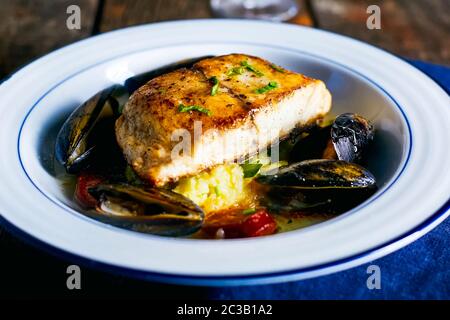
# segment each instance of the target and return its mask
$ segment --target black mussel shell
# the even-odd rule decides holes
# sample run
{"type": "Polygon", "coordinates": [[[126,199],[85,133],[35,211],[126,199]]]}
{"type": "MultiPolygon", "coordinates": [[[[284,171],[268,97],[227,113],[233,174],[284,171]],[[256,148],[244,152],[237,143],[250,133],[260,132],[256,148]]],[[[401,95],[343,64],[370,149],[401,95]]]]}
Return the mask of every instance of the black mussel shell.
{"type": "Polygon", "coordinates": [[[127,184],[101,184],[97,186],[89,189],[89,193],[98,200],[97,212],[88,214],[93,218],[119,227],[141,232],[167,236],[181,236],[190,234],[198,230],[202,225],[204,218],[204,214],[203,210],[189,199],[181,195],[169,190],[142,186],[135,186],[127,184]]]}
{"type": "Polygon", "coordinates": [[[123,91],[121,87],[117,86],[113,86],[100,92],[89,99],[75,110],[68,118],[61,128],[56,139],[55,152],[55,156],[59,163],[63,165],[68,173],[77,173],[86,168],[90,165],[95,155],[103,154],[100,149],[108,148],[115,136],[114,129],[114,121],[119,115],[119,103],[115,96],[119,94],[123,91]],[[104,140],[105,136],[108,139],[104,140]]]}
{"type": "Polygon", "coordinates": [[[275,186],[281,186],[299,188],[368,188],[376,185],[375,177],[366,169],[361,166],[356,164],[338,160],[333,160],[319,159],[317,160],[307,160],[289,165],[280,169],[276,174],[270,175],[262,175],[256,178],[256,181],[260,183],[275,186]]]}
{"type": "Polygon", "coordinates": [[[331,125],[324,127],[318,127],[313,128],[308,132],[304,138],[298,140],[292,149],[289,158],[289,162],[298,162],[310,159],[321,159],[324,151],[330,138],[331,125]]]}
{"type": "Polygon", "coordinates": [[[288,212],[307,213],[321,213],[340,214],[357,206],[366,200],[376,192],[376,187],[368,188],[344,188],[310,189],[296,189],[285,187],[274,186],[269,191],[263,201],[263,205],[273,212],[288,213],[288,212]]]}
{"type": "Polygon", "coordinates": [[[351,113],[346,113],[337,117],[331,127],[331,136],[338,158],[343,161],[361,163],[367,150],[368,145],[374,139],[374,126],[366,119],[359,115],[351,113]]]}
{"type": "Polygon", "coordinates": [[[369,171],[357,164],[338,160],[307,160],[282,168],[276,173],[272,175],[262,175],[254,179],[259,183],[266,186],[266,196],[263,200],[263,204],[273,211],[278,212],[308,212],[340,214],[356,206],[366,200],[377,190],[375,178],[369,171]]]}

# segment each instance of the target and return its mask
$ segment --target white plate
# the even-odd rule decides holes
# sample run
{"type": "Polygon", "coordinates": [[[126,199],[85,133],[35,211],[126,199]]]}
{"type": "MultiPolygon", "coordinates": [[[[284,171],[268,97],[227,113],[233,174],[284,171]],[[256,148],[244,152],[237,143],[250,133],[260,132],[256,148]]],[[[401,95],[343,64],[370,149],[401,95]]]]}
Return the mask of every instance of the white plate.
{"type": "Polygon", "coordinates": [[[101,267],[151,279],[187,284],[226,285],[276,282],[316,276],[348,268],[385,255],[411,242],[427,232],[448,216],[450,181],[450,110],[448,95],[425,75],[401,60],[385,52],[360,42],[323,31],[289,25],[251,21],[215,20],[197,20],[154,24],[125,29],[105,34],[76,43],[43,57],[22,69],[1,85],[0,132],[0,210],[4,224],[51,250],[85,262],[94,262],[101,267]],[[165,238],[131,232],[92,221],[76,212],[47,167],[52,154],[54,132],[61,120],[80,103],[101,89],[128,77],[184,58],[231,52],[240,52],[261,56],[288,68],[324,80],[332,92],[334,100],[334,113],[357,112],[371,119],[378,131],[370,168],[378,178],[380,189],[373,197],[357,208],[325,223],[301,230],[262,238],[220,241],[165,238]]]}

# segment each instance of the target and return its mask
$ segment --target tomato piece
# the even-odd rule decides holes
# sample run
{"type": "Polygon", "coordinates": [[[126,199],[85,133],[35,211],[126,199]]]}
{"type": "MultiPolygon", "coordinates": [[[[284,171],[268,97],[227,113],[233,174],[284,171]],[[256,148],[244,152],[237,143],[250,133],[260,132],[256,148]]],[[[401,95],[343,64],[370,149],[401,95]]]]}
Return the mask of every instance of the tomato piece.
{"type": "Polygon", "coordinates": [[[263,209],[261,209],[247,218],[242,225],[242,232],[245,237],[255,237],[269,235],[275,233],[277,227],[277,223],[267,211],[263,209]]]}
{"type": "Polygon", "coordinates": [[[219,229],[223,229],[225,238],[236,238],[243,237],[242,230],[242,224],[246,217],[246,216],[242,214],[242,209],[233,209],[229,210],[213,212],[207,214],[202,230],[211,236],[215,236],[219,229]]]}
{"type": "Polygon", "coordinates": [[[219,229],[223,229],[225,238],[255,237],[273,234],[277,228],[277,223],[265,209],[261,209],[249,216],[243,214],[243,209],[235,209],[231,210],[216,212],[208,214],[206,218],[205,223],[202,230],[211,236],[215,235],[219,229]]]}
{"type": "Polygon", "coordinates": [[[89,194],[88,189],[94,187],[103,182],[103,178],[92,174],[88,174],[82,173],[77,177],[77,181],[75,193],[75,198],[79,204],[86,208],[94,208],[97,204],[97,200],[93,196],[89,194]]]}

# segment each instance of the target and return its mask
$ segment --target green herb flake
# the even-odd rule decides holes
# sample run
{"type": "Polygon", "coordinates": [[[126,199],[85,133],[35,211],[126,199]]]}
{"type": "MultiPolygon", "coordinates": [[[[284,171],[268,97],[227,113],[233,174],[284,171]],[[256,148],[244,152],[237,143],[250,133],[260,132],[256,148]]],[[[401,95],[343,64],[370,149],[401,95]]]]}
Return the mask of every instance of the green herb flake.
{"type": "Polygon", "coordinates": [[[219,86],[219,81],[216,76],[214,76],[210,78],[211,83],[212,81],[213,86],[211,90],[211,96],[215,96],[217,94],[219,86]]]}
{"type": "Polygon", "coordinates": [[[242,63],[241,61],[241,66],[248,70],[249,71],[253,72],[254,73],[259,77],[263,76],[264,74],[260,71],[258,70],[247,62],[248,61],[243,61],[242,63]]]}
{"type": "Polygon", "coordinates": [[[129,183],[132,185],[142,185],[143,183],[141,179],[140,179],[132,168],[131,166],[127,165],[125,169],[125,177],[128,183],[129,183]]]}
{"type": "Polygon", "coordinates": [[[205,114],[209,116],[211,115],[211,111],[208,109],[196,105],[186,106],[182,104],[180,104],[178,110],[180,112],[184,112],[197,111],[205,114]]]}
{"type": "Polygon", "coordinates": [[[227,76],[231,76],[244,74],[243,73],[245,68],[243,67],[234,67],[227,72],[227,76]]]}
{"type": "Polygon", "coordinates": [[[275,70],[281,73],[285,73],[285,70],[281,68],[274,64],[271,64],[270,67],[275,70]]]}
{"type": "Polygon", "coordinates": [[[216,196],[220,196],[221,194],[221,192],[219,186],[215,186],[214,189],[214,193],[215,191],[216,196]]]}
{"type": "Polygon", "coordinates": [[[259,173],[262,174],[273,174],[280,168],[288,165],[288,162],[286,161],[281,160],[281,161],[274,162],[264,165],[263,166],[260,170],[259,173]]]}
{"type": "Polygon", "coordinates": [[[265,86],[255,90],[255,93],[260,94],[262,94],[274,89],[278,88],[278,83],[274,81],[270,81],[268,85],[265,86]]]}
{"type": "Polygon", "coordinates": [[[256,212],[256,209],[254,208],[249,208],[244,210],[241,212],[245,215],[247,215],[252,214],[256,212]]]}
{"type": "Polygon", "coordinates": [[[253,177],[258,173],[260,169],[263,165],[259,163],[242,163],[241,166],[243,170],[244,174],[244,178],[249,178],[253,177]]]}

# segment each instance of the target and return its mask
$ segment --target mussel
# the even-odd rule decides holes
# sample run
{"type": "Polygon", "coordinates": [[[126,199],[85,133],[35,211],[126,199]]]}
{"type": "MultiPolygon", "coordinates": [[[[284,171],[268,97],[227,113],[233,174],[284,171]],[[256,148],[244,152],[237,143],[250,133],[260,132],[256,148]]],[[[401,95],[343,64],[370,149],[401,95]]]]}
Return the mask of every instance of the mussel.
{"type": "Polygon", "coordinates": [[[112,151],[116,151],[116,144],[114,138],[114,123],[116,119],[120,114],[120,109],[121,105],[119,101],[123,100],[124,92],[120,86],[113,86],[98,93],[85,102],[72,113],[65,122],[59,132],[56,140],[55,151],[56,158],[65,168],[68,173],[76,173],[92,165],[101,155],[112,154],[112,151]]]}
{"type": "Polygon", "coordinates": [[[331,127],[331,138],[336,152],[339,159],[349,162],[361,163],[366,152],[369,144],[373,139],[374,135],[374,127],[368,120],[361,116],[353,113],[344,113],[336,118],[331,127]]]}
{"type": "Polygon", "coordinates": [[[115,140],[114,124],[116,119],[119,117],[123,107],[131,94],[138,88],[153,78],[168,72],[181,68],[191,66],[198,61],[208,57],[201,57],[185,60],[159,68],[143,74],[132,77],[126,80],[123,85],[115,85],[101,91],[89,99],[81,105],[70,115],[61,128],[56,140],[55,151],[56,160],[65,167],[66,171],[73,174],[94,166],[98,169],[103,169],[107,167],[111,170],[124,165],[123,158],[115,140]]]}
{"type": "Polygon", "coordinates": [[[307,160],[290,165],[279,170],[276,174],[268,175],[262,175],[256,178],[256,182],[267,187],[268,190],[265,205],[273,210],[281,212],[308,211],[326,213],[341,213],[353,207],[362,202],[372,195],[376,190],[376,181],[373,175],[366,169],[357,164],[338,160],[317,159],[319,160],[307,160]]]}
{"type": "Polygon", "coordinates": [[[331,125],[314,127],[302,138],[297,141],[290,153],[290,161],[296,162],[311,159],[337,159],[349,162],[353,162],[361,164],[365,161],[364,157],[368,149],[370,143],[374,137],[374,127],[368,120],[361,116],[353,113],[344,113],[337,117],[331,125]]]}
{"type": "Polygon", "coordinates": [[[202,209],[189,199],[177,193],[168,190],[142,186],[136,186],[120,183],[112,184],[104,183],[91,188],[88,191],[98,202],[95,212],[87,212],[86,214],[99,221],[123,228],[140,232],[166,236],[182,236],[190,234],[198,230],[202,225],[204,218],[204,213],[202,209]]]}
{"type": "Polygon", "coordinates": [[[289,158],[289,162],[298,162],[310,159],[319,159],[323,158],[323,153],[326,148],[331,136],[330,131],[332,126],[330,125],[323,127],[317,126],[310,129],[307,133],[303,133],[304,136],[298,139],[290,152],[289,158]]]}
{"type": "Polygon", "coordinates": [[[284,186],[307,189],[310,188],[363,188],[370,187],[375,185],[375,178],[368,170],[356,164],[338,160],[316,159],[318,160],[307,160],[300,162],[281,168],[276,174],[270,175],[260,175],[256,180],[261,183],[273,185],[284,186]]]}

